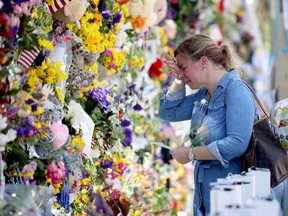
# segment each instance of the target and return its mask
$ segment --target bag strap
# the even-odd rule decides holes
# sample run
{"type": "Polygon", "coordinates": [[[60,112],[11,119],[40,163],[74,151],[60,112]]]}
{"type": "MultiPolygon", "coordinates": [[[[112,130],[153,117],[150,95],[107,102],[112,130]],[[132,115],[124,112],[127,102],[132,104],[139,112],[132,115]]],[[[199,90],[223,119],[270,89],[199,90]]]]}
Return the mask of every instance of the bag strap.
{"type": "Polygon", "coordinates": [[[242,82],[246,85],[253,95],[257,103],[263,112],[266,116],[268,119],[269,117],[264,108],[261,102],[253,90],[250,85],[249,85],[245,82],[244,81],[242,82]]]}

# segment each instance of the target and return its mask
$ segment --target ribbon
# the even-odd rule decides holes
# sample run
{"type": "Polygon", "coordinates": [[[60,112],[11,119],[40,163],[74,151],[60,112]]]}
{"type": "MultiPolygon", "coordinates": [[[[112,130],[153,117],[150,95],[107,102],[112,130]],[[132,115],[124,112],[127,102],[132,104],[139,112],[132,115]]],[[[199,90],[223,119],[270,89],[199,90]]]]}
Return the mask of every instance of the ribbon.
{"type": "Polygon", "coordinates": [[[54,13],[62,8],[68,3],[72,1],[73,0],[55,0],[53,5],[51,5],[48,7],[50,12],[53,13],[54,13]]]}

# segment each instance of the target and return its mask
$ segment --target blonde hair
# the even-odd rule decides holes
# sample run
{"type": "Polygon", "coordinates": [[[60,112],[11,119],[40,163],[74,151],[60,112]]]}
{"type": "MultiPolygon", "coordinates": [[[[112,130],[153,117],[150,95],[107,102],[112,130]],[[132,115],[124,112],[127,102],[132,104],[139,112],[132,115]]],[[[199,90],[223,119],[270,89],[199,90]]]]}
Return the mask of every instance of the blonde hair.
{"type": "Polygon", "coordinates": [[[241,60],[238,58],[236,54],[232,52],[229,47],[225,44],[218,46],[213,39],[205,35],[199,34],[194,35],[190,36],[183,40],[174,51],[174,56],[176,57],[178,53],[190,58],[195,61],[200,59],[203,55],[204,56],[208,57],[214,64],[218,65],[222,65],[225,70],[229,71],[234,68],[238,68],[238,63],[240,68],[241,60]]]}

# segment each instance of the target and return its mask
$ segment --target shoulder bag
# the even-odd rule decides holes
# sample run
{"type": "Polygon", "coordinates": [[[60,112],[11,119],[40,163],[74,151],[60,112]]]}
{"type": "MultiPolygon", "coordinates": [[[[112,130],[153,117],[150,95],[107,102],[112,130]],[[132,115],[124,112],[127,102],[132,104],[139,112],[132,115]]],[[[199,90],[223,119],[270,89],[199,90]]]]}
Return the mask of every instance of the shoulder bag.
{"type": "Polygon", "coordinates": [[[271,175],[271,182],[270,184],[271,188],[275,187],[285,180],[288,176],[288,158],[286,150],[282,146],[278,138],[276,138],[270,128],[269,117],[263,107],[260,101],[250,86],[244,82],[254,96],[259,106],[262,110],[265,115],[260,119],[253,124],[253,129],[252,134],[249,145],[244,155],[243,160],[243,169],[247,172],[249,167],[269,168],[271,175]]]}

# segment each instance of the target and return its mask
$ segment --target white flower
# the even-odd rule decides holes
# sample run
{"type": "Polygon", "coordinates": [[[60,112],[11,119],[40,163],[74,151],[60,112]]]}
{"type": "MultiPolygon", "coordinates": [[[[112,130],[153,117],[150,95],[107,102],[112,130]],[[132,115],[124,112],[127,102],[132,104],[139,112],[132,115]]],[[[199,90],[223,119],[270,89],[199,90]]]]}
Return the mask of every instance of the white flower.
{"type": "Polygon", "coordinates": [[[94,159],[98,159],[101,154],[99,150],[97,149],[93,149],[91,152],[91,157],[94,159]]]}
{"type": "Polygon", "coordinates": [[[124,150],[123,149],[120,139],[117,139],[117,140],[114,144],[112,148],[110,148],[110,152],[120,153],[124,150]]]}
{"type": "Polygon", "coordinates": [[[133,151],[135,151],[135,152],[141,149],[144,149],[148,144],[147,139],[146,141],[143,137],[139,137],[133,136],[132,145],[133,151]]]}
{"type": "Polygon", "coordinates": [[[71,121],[71,126],[75,129],[77,133],[79,132],[81,125],[82,120],[83,122],[84,116],[82,110],[83,110],[82,106],[78,103],[77,103],[73,100],[72,99],[68,105],[68,112],[65,117],[65,118],[70,119],[71,117],[70,123],[71,121]]]}
{"type": "Polygon", "coordinates": [[[121,48],[127,40],[128,36],[128,34],[124,31],[122,30],[117,34],[117,38],[114,44],[116,48],[121,48]]]}
{"type": "Polygon", "coordinates": [[[29,109],[25,110],[23,109],[21,109],[17,111],[18,116],[21,118],[23,118],[29,116],[31,112],[29,109]]]}
{"type": "Polygon", "coordinates": [[[12,141],[16,139],[17,135],[17,131],[13,129],[9,129],[7,133],[6,134],[0,133],[0,152],[1,152],[5,150],[5,146],[7,143],[12,141]]]}
{"type": "Polygon", "coordinates": [[[157,20],[157,15],[155,11],[154,10],[155,0],[131,0],[127,2],[126,5],[132,18],[135,18],[139,16],[142,17],[146,18],[146,21],[144,25],[140,28],[135,29],[135,30],[137,33],[141,33],[146,32],[149,28],[156,24],[157,20]]]}
{"type": "Polygon", "coordinates": [[[7,118],[7,117],[2,118],[4,117],[1,115],[0,116],[0,131],[6,128],[7,126],[7,122],[6,124],[7,118]]]}

